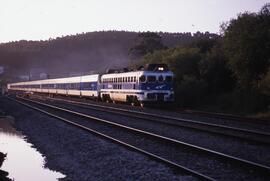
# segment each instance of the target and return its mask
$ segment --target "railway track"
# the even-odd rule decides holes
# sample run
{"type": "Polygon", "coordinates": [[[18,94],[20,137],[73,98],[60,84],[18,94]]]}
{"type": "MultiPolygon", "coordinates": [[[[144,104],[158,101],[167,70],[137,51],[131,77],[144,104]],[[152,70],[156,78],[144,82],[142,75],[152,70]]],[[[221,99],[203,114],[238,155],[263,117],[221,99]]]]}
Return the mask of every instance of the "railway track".
{"type": "Polygon", "coordinates": [[[249,141],[251,140],[257,142],[257,143],[270,144],[270,133],[263,131],[254,130],[235,127],[224,125],[210,123],[188,119],[179,118],[171,116],[162,115],[144,112],[119,108],[114,107],[82,102],[52,98],[44,98],[46,99],[66,102],[67,103],[83,107],[87,106],[87,108],[110,113],[119,114],[135,118],[144,119],[155,122],[157,122],[177,127],[185,127],[212,133],[224,135],[244,139],[249,141]]]}
{"type": "Polygon", "coordinates": [[[250,117],[246,117],[229,114],[219,113],[209,112],[193,110],[182,110],[176,109],[176,111],[180,112],[182,114],[186,114],[197,115],[211,118],[215,118],[228,120],[240,122],[255,124],[260,124],[265,125],[265,124],[269,125],[270,124],[270,120],[254,118],[250,117]]]}
{"type": "Polygon", "coordinates": [[[204,180],[248,180],[260,180],[269,179],[270,169],[268,166],[263,165],[221,153],[169,138],[141,130],[94,117],[70,110],[31,100],[21,99],[29,103],[26,103],[13,99],[11,99],[31,108],[37,110],[61,120],[73,125],[78,126],[81,128],[104,137],[118,143],[126,146],[172,166],[190,173],[204,180]],[[85,120],[77,121],[78,117],[85,120]],[[190,160],[195,160],[195,163],[190,163],[190,160]],[[94,120],[96,126],[92,126],[94,120]],[[71,117],[75,120],[70,121],[71,117]],[[89,127],[94,127],[94,129],[89,127]]]}

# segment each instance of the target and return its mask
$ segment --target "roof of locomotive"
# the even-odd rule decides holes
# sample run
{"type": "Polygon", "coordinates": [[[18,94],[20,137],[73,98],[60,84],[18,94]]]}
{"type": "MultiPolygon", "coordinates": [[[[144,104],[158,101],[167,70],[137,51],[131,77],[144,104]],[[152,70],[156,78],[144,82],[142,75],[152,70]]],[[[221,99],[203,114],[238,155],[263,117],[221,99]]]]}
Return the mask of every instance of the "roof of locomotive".
{"type": "Polygon", "coordinates": [[[123,77],[134,76],[139,77],[143,75],[151,75],[155,76],[156,75],[173,76],[173,72],[169,71],[145,71],[141,70],[143,71],[139,71],[123,72],[117,73],[103,74],[101,77],[101,79],[106,78],[119,77],[123,77]]]}

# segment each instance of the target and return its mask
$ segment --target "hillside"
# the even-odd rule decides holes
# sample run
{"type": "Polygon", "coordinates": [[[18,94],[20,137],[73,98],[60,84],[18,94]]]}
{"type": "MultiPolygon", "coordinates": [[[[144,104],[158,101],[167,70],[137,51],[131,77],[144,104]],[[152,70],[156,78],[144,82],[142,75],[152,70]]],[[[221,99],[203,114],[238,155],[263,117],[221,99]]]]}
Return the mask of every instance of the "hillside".
{"type": "MultiPolygon", "coordinates": [[[[28,75],[31,69],[38,69],[42,68],[43,71],[49,74],[51,78],[58,77],[68,76],[71,74],[83,74],[97,72],[103,72],[108,68],[114,68],[128,66],[132,61],[128,55],[128,51],[134,44],[138,33],[134,32],[116,31],[103,31],[101,32],[92,32],[80,34],[61,37],[44,41],[27,41],[23,40],[19,41],[0,44],[0,66],[5,67],[6,73],[15,77],[19,75],[28,75]]],[[[202,36],[216,36],[218,35],[207,33],[201,33],[199,32],[193,35],[190,33],[164,33],[160,32],[159,34],[162,38],[163,44],[169,47],[187,45],[191,43],[196,39],[202,36]]]]}

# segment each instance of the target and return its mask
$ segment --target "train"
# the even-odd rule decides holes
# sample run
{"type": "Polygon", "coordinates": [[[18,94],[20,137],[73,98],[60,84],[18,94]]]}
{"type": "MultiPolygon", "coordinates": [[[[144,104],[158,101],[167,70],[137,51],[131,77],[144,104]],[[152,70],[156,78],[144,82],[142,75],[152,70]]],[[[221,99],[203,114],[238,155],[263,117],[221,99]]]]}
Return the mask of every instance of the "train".
{"type": "Polygon", "coordinates": [[[173,72],[169,70],[167,64],[151,64],[144,66],[142,66],[138,69],[130,71],[126,69],[120,70],[109,70],[103,74],[97,74],[80,76],[63,78],[39,80],[7,84],[7,88],[9,92],[25,92],[33,94],[38,93],[53,95],[59,95],[84,97],[109,102],[126,102],[134,105],[138,104],[143,107],[145,103],[151,103],[162,102],[166,103],[173,102],[174,100],[173,78],[174,76],[173,72]]]}

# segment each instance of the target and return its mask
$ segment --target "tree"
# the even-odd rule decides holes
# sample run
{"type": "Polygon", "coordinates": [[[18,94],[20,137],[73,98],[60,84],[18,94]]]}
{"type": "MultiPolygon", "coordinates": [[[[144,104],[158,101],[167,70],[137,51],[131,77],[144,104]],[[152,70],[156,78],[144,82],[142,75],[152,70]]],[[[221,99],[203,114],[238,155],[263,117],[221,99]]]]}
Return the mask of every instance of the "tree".
{"type": "Polygon", "coordinates": [[[234,19],[230,21],[224,32],[223,43],[225,52],[229,60],[228,62],[232,71],[237,79],[239,87],[246,89],[255,88],[255,89],[260,87],[260,82],[264,77],[267,73],[270,62],[270,15],[269,10],[270,4],[266,4],[259,13],[250,13],[246,12],[239,15],[237,19],[234,19]]]}
{"type": "Polygon", "coordinates": [[[139,33],[135,41],[135,45],[131,48],[130,47],[129,54],[132,56],[136,58],[141,57],[147,54],[148,53],[152,53],[156,50],[159,50],[167,48],[163,45],[161,35],[160,37],[157,33],[151,32],[142,32],[144,33],[139,33]]]}
{"type": "Polygon", "coordinates": [[[227,64],[227,60],[222,49],[219,44],[215,45],[211,50],[211,51],[207,53],[201,61],[200,64],[200,70],[201,78],[207,82],[208,88],[208,94],[218,94],[226,92],[232,91],[235,85],[235,83],[232,77],[232,73],[230,69],[228,68],[227,64]]]}

